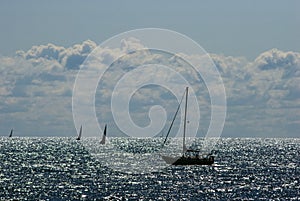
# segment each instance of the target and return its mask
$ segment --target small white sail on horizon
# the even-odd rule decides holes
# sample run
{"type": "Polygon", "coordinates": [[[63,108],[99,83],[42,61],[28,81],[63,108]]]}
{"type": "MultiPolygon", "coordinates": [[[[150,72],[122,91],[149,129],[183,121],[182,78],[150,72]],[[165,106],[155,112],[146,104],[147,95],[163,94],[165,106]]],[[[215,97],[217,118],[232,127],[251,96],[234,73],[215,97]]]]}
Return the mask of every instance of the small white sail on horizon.
{"type": "Polygon", "coordinates": [[[13,129],[11,129],[9,137],[12,137],[13,133],[13,129]]]}
{"type": "Polygon", "coordinates": [[[107,124],[105,124],[104,133],[103,131],[102,141],[101,139],[100,144],[105,144],[106,140],[106,134],[107,128],[107,124]]]}
{"type": "Polygon", "coordinates": [[[79,133],[76,139],[76,140],[80,140],[82,135],[82,125],[81,125],[79,133]]]}

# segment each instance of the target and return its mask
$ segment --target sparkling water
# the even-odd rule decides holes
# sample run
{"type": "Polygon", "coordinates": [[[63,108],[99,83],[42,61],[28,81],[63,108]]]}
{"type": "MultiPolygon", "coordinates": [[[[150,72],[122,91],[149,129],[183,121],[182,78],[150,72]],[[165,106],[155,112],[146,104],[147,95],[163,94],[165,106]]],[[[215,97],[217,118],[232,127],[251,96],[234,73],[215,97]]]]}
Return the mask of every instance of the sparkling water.
{"type": "MultiPolygon", "coordinates": [[[[118,171],[107,166],[93,156],[87,148],[73,138],[21,138],[15,137],[11,138],[3,137],[0,141],[0,200],[127,200],[136,200],[140,199],[149,200],[247,200],[295,200],[300,199],[300,139],[221,138],[218,142],[216,149],[215,165],[210,166],[168,166],[156,172],[134,173],[130,174],[118,171]]],[[[124,138],[116,140],[123,151],[130,153],[134,150],[138,150],[144,147],[143,151],[155,152],[158,147],[148,148],[155,145],[147,140],[124,138]],[[133,147],[127,144],[135,145],[133,147]]]]}

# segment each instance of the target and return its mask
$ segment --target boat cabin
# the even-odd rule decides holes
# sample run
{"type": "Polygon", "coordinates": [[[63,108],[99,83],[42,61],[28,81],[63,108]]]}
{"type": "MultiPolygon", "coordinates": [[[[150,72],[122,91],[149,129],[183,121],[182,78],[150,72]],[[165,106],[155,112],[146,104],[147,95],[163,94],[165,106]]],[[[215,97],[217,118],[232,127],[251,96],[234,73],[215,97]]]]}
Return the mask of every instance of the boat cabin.
{"type": "Polygon", "coordinates": [[[194,158],[198,159],[207,158],[213,157],[212,154],[202,154],[200,150],[197,150],[189,149],[184,153],[184,157],[189,158],[194,158]]]}

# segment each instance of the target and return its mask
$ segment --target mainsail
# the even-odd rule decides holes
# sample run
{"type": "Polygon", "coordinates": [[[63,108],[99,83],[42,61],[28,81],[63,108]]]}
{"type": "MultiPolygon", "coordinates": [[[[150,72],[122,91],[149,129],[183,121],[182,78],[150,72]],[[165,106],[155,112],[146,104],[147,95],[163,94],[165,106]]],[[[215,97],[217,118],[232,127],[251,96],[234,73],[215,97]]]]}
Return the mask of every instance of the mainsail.
{"type": "Polygon", "coordinates": [[[105,144],[106,138],[107,125],[105,125],[104,132],[103,131],[102,141],[101,139],[100,144],[105,144]]]}
{"type": "Polygon", "coordinates": [[[11,129],[9,137],[12,137],[13,131],[13,129],[11,129]]]}
{"type": "Polygon", "coordinates": [[[79,133],[77,138],[76,139],[76,140],[80,140],[82,135],[82,125],[81,125],[79,133]]]}

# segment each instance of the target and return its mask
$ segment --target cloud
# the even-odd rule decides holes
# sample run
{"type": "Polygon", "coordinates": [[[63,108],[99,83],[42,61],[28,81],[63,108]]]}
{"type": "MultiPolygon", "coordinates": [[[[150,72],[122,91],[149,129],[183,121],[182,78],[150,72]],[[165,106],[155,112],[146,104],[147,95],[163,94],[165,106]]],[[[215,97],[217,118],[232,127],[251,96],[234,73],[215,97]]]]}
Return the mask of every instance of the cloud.
{"type": "Polygon", "coordinates": [[[261,54],[253,61],[244,61],[237,58],[225,57],[221,55],[214,55],[212,56],[222,75],[227,93],[228,107],[227,128],[225,125],[225,132],[240,132],[245,133],[250,136],[295,136],[296,130],[286,128],[290,123],[290,119],[296,119],[299,123],[300,103],[300,78],[300,54],[297,52],[286,52],[276,49],[272,49],[261,54]],[[288,112],[290,108],[294,108],[294,113],[288,112]],[[255,127],[260,128],[255,130],[255,127]]]}
{"type": "Polygon", "coordinates": [[[16,52],[17,55],[22,56],[27,60],[33,59],[44,58],[50,60],[59,60],[61,51],[62,52],[65,51],[65,48],[60,46],[57,46],[53,44],[49,43],[48,45],[44,45],[34,46],[26,52],[25,52],[21,50],[16,52]]]}
{"type": "Polygon", "coordinates": [[[139,49],[144,49],[145,47],[141,42],[141,41],[135,38],[129,38],[127,39],[123,39],[121,42],[120,48],[121,50],[122,51],[126,53],[130,53],[135,51],[139,49]]]}
{"type": "Polygon", "coordinates": [[[277,49],[272,49],[270,50],[265,52],[261,54],[255,59],[255,63],[260,70],[268,70],[280,68],[290,68],[296,65],[299,65],[300,53],[294,52],[288,51],[290,52],[284,52],[277,49]]]}
{"type": "Polygon", "coordinates": [[[67,68],[68,69],[79,69],[79,66],[83,63],[85,59],[91,52],[96,46],[96,43],[92,41],[88,40],[86,41],[85,41],[81,44],[74,45],[73,47],[68,48],[60,54],[60,56],[59,60],[63,66],[67,68]]]}
{"type": "Polygon", "coordinates": [[[34,64],[38,64],[43,62],[46,60],[52,61],[53,60],[57,61],[60,64],[65,68],[68,69],[79,69],[80,65],[84,62],[85,58],[91,53],[93,49],[97,46],[96,43],[90,40],[86,40],[81,44],[76,44],[72,47],[66,48],[52,44],[45,45],[33,46],[32,48],[25,52],[21,50],[22,51],[17,51],[16,54],[29,61],[34,64]]]}
{"type": "MultiPolygon", "coordinates": [[[[70,134],[74,131],[71,106],[73,86],[76,74],[88,55],[94,50],[99,52],[95,68],[104,68],[106,64],[114,63],[99,83],[96,96],[96,102],[97,112],[101,120],[108,118],[113,119],[105,114],[109,112],[109,99],[113,88],[121,77],[135,68],[140,64],[150,64],[154,63],[171,67],[192,83],[199,96],[201,119],[200,127],[202,133],[209,125],[206,121],[210,120],[209,96],[206,87],[197,74],[191,67],[185,66],[184,62],[179,57],[167,55],[162,56],[157,52],[145,51],[135,52],[138,48],[145,48],[138,39],[130,38],[121,42],[120,46],[113,49],[107,48],[101,48],[95,49],[97,45],[95,42],[88,40],[70,47],[64,47],[51,44],[35,46],[26,51],[18,51],[14,57],[0,57],[0,111],[1,131],[7,130],[6,126],[14,127],[16,123],[29,131],[35,125],[41,125],[37,132],[51,133],[58,136],[62,132],[70,134]],[[126,55],[118,59],[119,52],[126,55]]],[[[221,75],[225,85],[228,107],[227,118],[224,132],[224,136],[252,136],[265,134],[265,136],[295,136],[300,120],[300,53],[275,49],[272,49],[262,53],[253,61],[249,61],[245,58],[213,54],[210,55],[221,75]]],[[[168,119],[172,118],[174,107],[177,103],[172,95],[157,87],[148,87],[136,92],[131,106],[133,118],[140,126],[149,124],[148,110],[154,103],[163,106],[169,113],[168,119]]],[[[153,72],[155,68],[149,67],[139,75],[132,82],[142,78],[143,74],[154,75],[152,79],[161,79],[174,85],[178,84],[178,80],[171,74],[160,71],[153,72]]],[[[197,59],[201,55],[193,55],[189,58],[197,59]]]]}
{"type": "Polygon", "coordinates": [[[72,71],[66,72],[62,66],[55,60],[42,59],[37,63],[32,63],[32,58],[27,60],[19,56],[14,57],[0,57],[0,69],[1,75],[0,82],[0,119],[1,125],[0,129],[4,134],[8,128],[15,128],[18,133],[16,134],[21,136],[28,135],[42,135],[39,133],[46,133],[52,135],[59,135],[73,130],[72,121],[70,113],[73,81],[76,74],[72,71]],[[60,124],[53,128],[49,125],[44,128],[41,128],[46,121],[52,122],[56,122],[60,119],[60,124]],[[70,126],[62,126],[67,122],[69,122],[70,126]]]}

